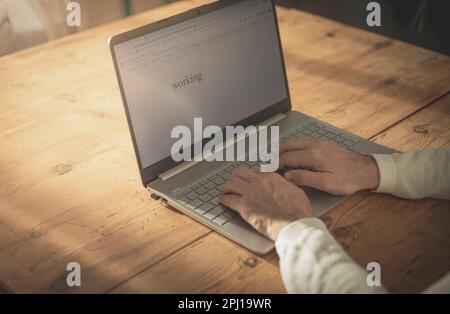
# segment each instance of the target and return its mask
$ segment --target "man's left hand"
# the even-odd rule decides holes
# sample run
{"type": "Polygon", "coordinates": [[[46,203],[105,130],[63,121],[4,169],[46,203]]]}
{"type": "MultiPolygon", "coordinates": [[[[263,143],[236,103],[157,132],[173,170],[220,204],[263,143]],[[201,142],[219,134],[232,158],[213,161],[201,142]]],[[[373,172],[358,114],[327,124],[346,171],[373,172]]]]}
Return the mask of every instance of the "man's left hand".
{"type": "Polygon", "coordinates": [[[239,167],[235,171],[230,179],[224,186],[224,194],[220,201],[224,205],[238,212],[242,217],[246,221],[262,234],[275,241],[283,227],[299,219],[309,217],[314,217],[310,203],[306,195],[303,190],[276,173],[257,173],[245,167],[239,167]]]}

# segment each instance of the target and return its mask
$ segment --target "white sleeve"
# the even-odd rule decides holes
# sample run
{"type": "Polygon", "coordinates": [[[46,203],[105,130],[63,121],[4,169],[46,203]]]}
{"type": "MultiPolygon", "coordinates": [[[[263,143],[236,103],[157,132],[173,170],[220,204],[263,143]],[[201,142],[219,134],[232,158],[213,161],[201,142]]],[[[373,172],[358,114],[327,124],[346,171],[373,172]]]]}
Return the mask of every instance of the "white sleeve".
{"type": "Polygon", "coordinates": [[[429,150],[414,152],[399,153],[390,155],[380,155],[376,154],[372,155],[376,162],[380,173],[380,182],[376,192],[388,193],[399,197],[411,199],[419,199],[429,197],[443,199],[450,199],[450,149],[444,150],[429,150]]]}
{"type": "Polygon", "coordinates": [[[276,249],[280,259],[280,267],[282,278],[288,293],[382,293],[387,291],[382,287],[369,287],[367,283],[367,272],[353,261],[350,256],[346,253],[329,232],[323,222],[316,218],[305,218],[292,223],[282,230],[276,242],[276,249]]]}
{"type": "Polygon", "coordinates": [[[422,293],[429,294],[450,294],[450,273],[447,273],[446,275],[433,284],[422,293]]]}

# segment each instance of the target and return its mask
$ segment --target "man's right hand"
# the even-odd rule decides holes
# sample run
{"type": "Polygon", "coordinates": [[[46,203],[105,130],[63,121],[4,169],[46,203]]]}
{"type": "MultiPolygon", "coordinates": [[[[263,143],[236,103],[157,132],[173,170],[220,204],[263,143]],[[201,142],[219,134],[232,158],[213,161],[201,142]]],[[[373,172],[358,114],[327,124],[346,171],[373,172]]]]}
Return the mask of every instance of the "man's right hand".
{"type": "Polygon", "coordinates": [[[332,142],[302,137],[288,142],[280,146],[280,152],[279,169],[286,167],[295,168],[304,168],[301,170],[291,170],[286,172],[284,176],[287,180],[299,186],[305,186],[317,189],[336,195],[349,195],[361,190],[377,189],[379,182],[379,175],[376,163],[372,157],[355,153],[345,149],[332,142]]]}

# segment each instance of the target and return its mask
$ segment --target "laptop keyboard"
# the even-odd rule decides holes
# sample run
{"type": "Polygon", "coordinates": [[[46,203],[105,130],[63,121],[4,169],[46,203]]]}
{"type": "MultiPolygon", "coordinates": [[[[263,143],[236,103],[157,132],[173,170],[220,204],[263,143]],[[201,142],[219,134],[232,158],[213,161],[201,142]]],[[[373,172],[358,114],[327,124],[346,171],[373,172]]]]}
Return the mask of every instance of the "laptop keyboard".
{"type": "MultiPolygon", "coordinates": [[[[242,162],[236,162],[221,170],[207,178],[200,181],[182,191],[177,198],[178,202],[204,218],[218,225],[223,225],[233,219],[238,213],[219,204],[219,199],[222,194],[224,184],[232,175],[233,170],[242,165],[256,171],[260,170],[261,161],[244,161],[242,162]]],[[[359,139],[348,134],[344,134],[338,129],[324,125],[318,122],[313,122],[280,138],[280,143],[284,143],[292,139],[302,136],[308,136],[314,138],[332,141],[345,148],[349,148],[359,142],[359,139]]]]}
{"type": "Polygon", "coordinates": [[[298,129],[283,137],[280,142],[282,143],[294,138],[301,136],[308,136],[314,138],[332,141],[345,148],[349,148],[359,142],[359,139],[355,137],[348,134],[344,134],[338,129],[324,125],[318,122],[314,122],[309,124],[301,129],[298,129]]]}
{"type": "Polygon", "coordinates": [[[260,163],[255,161],[248,161],[244,162],[236,162],[222,170],[183,191],[181,195],[177,200],[179,202],[205,218],[217,224],[222,225],[226,223],[237,215],[233,210],[227,208],[219,204],[219,199],[222,194],[224,184],[232,175],[233,170],[241,165],[245,165],[248,167],[257,171],[259,170],[260,163]]]}

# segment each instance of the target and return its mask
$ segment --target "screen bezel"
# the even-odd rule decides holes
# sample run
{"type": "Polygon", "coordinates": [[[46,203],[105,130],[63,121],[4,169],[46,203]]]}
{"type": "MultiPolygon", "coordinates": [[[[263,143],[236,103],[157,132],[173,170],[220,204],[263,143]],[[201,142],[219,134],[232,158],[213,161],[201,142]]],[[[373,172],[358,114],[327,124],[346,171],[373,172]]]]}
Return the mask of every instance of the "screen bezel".
{"type": "MultiPolygon", "coordinates": [[[[114,47],[116,45],[136,38],[177,24],[202,15],[210,13],[246,0],[222,0],[204,5],[176,15],[138,28],[112,37],[109,41],[109,45],[120,89],[121,95],[134,148],[136,157],[138,164],[143,185],[147,186],[149,182],[153,181],[161,174],[184,162],[175,162],[170,155],[167,157],[143,169],[136,138],[133,128],[130,113],[128,107],[116,57],[114,47]]],[[[258,124],[277,114],[289,111],[291,110],[291,101],[287,78],[284,58],[279,29],[275,5],[273,0],[269,0],[272,5],[278,40],[286,91],[286,98],[281,101],[242,120],[235,123],[234,125],[240,125],[245,127],[258,124]]],[[[203,144],[207,143],[206,139],[203,144]]]]}

